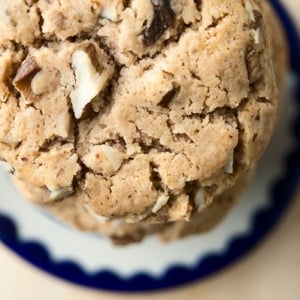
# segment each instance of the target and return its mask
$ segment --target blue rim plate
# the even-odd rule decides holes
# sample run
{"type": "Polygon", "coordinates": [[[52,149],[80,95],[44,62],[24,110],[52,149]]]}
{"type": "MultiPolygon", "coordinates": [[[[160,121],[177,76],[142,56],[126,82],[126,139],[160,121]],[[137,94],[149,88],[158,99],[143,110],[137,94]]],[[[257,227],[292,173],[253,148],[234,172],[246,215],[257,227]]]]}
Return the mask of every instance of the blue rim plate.
{"type": "MultiPolygon", "coordinates": [[[[82,257],[80,257],[80,251],[69,255],[65,244],[55,236],[55,230],[64,230],[52,228],[54,223],[50,219],[47,227],[34,235],[27,234],[32,230],[38,231],[34,224],[25,235],[18,215],[8,211],[5,207],[6,203],[13,202],[15,198],[22,198],[12,192],[9,197],[7,193],[12,186],[7,176],[0,173],[0,239],[6,246],[26,260],[41,269],[62,279],[88,287],[116,291],[148,291],[169,288],[185,284],[208,276],[231,264],[250,250],[262,240],[274,225],[278,222],[291,200],[299,183],[300,175],[300,62],[298,58],[300,50],[298,33],[287,13],[278,0],[272,2],[285,27],[291,51],[290,55],[291,63],[291,85],[288,92],[288,105],[282,110],[285,120],[281,120],[270,147],[263,159],[246,198],[233,210],[222,224],[217,229],[203,237],[192,238],[169,246],[162,246],[145,242],[132,248],[125,248],[121,251],[109,247],[106,240],[93,236],[89,236],[89,241],[83,234],[72,232],[65,229],[68,235],[74,237],[73,242],[83,248],[85,243],[99,247],[99,256],[103,258],[102,264],[93,268],[86,265],[93,264],[88,256],[95,256],[95,252],[82,251],[82,257]],[[183,261],[177,257],[169,258],[168,254],[178,251],[191,251],[195,245],[209,243],[220,236],[224,236],[223,242],[213,250],[207,245],[198,253],[191,253],[191,259],[183,261]],[[233,224],[240,224],[240,231],[232,231],[233,224]],[[154,261],[150,260],[149,249],[154,249],[154,261]],[[264,173],[272,165],[271,176],[264,173]],[[150,265],[153,261],[158,266],[155,271],[150,265]],[[288,143],[283,143],[281,138],[289,139],[288,143]],[[123,260],[127,260],[127,265],[121,266],[123,260]],[[254,205],[254,198],[261,199],[254,205]],[[248,223],[244,224],[242,219],[248,219],[248,223]],[[272,159],[278,166],[276,171],[272,159]],[[50,239],[41,238],[48,234],[50,239]],[[279,140],[282,147],[277,147],[279,140]],[[227,226],[227,232],[222,231],[227,226]],[[56,244],[63,244],[60,248],[56,244]],[[111,261],[107,264],[106,259],[111,261]],[[146,260],[150,261],[147,266],[146,260]]],[[[38,214],[40,218],[44,217],[36,209],[33,214],[38,214]]]]}

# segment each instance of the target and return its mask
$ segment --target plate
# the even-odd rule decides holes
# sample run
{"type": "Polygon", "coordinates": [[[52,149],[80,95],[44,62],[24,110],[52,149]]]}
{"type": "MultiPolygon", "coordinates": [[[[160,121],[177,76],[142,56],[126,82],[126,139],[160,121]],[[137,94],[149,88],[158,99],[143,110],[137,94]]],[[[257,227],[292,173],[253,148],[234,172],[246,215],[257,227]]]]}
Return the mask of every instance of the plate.
{"type": "Polygon", "coordinates": [[[298,57],[300,50],[297,32],[281,4],[275,0],[273,4],[280,16],[285,26],[290,44],[292,65],[286,85],[285,100],[282,107],[282,112],[277,129],[268,148],[259,164],[255,177],[248,191],[244,197],[215,229],[208,233],[165,244],[160,243],[155,237],[149,237],[141,243],[124,247],[115,247],[105,238],[95,234],[79,232],[52,220],[44,211],[26,202],[14,187],[9,176],[4,171],[0,171],[0,238],[3,243],[26,260],[41,269],[62,279],[87,287],[115,291],[148,291],[174,287],[202,279],[231,264],[250,250],[261,241],[279,220],[290,202],[299,183],[300,173],[300,68],[298,57]]]}

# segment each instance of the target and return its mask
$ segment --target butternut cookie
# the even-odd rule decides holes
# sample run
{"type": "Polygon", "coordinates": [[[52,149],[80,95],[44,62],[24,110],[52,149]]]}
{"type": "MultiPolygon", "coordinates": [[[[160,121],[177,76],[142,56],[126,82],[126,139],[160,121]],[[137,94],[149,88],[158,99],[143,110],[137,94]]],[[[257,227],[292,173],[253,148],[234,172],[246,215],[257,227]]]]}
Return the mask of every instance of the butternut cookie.
{"type": "Polygon", "coordinates": [[[27,190],[34,191],[36,201],[75,223],[84,230],[94,229],[121,240],[129,232],[143,232],[137,237],[160,230],[166,224],[185,224],[211,207],[217,199],[223,199],[253,167],[269,142],[277,114],[278,94],[272,59],[275,59],[269,25],[273,16],[265,1],[251,0],[236,1],[230,0],[149,0],[115,1],[95,0],[78,1],[38,0],[1,0],[1,23],[7,28],[0,33],[0,158],[27,190]],[[96,226],[91,216],[106,225],[96,226]]]}

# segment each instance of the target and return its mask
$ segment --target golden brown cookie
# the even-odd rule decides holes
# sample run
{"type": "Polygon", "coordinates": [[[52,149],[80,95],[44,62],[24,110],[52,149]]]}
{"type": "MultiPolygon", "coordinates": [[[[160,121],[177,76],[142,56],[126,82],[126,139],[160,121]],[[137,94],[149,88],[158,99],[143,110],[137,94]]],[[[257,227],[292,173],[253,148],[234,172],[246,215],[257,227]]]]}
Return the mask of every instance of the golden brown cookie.
{"type": "Polygon", "coordinates": [[[0,33],[0,159],[9,165],[18,181],[35,193],[35,199],[86,230],[98,230],[111,236],[126,236],[125,232],[141,232],[140,237],[168,223],[193,221],[197,215],[212,207],[251,170],[269,142],[277,114],[278,94],[272,59],[284,60],[274,54],[269,26],[273,18],[264,1],[205,0],[201,1],[184,0],[176,1],[161,0],[103,1],[12,0],[3,2],[5,16],[2,21],[8,29],[0,33]],[[91,220],[91,216],[101,221],[101,230],[91,220]]]}

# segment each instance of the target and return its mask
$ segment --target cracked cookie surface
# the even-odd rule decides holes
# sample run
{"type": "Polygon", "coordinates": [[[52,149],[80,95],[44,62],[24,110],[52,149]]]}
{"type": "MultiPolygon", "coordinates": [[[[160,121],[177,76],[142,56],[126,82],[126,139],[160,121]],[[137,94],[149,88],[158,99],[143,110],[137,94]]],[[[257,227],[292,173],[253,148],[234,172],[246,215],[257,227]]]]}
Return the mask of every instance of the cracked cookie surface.
{"type": "Polygon", "coordinates": [[[64,202],[82,206],[90,214],[108,222],[142,223],[161,224],[178,221],[187,221],[208,207],[252,168],[268,143],[277,114],[277,88],[273,67],[270,34],[264,11],[265,1],[202,0],[156,1],[133,0],[95,1],[19,0],[1,1],[5,30],[0,35],[0,159],[9,165],[17,179],[38,193],[39,202],[58,207],[64,202]]]}

